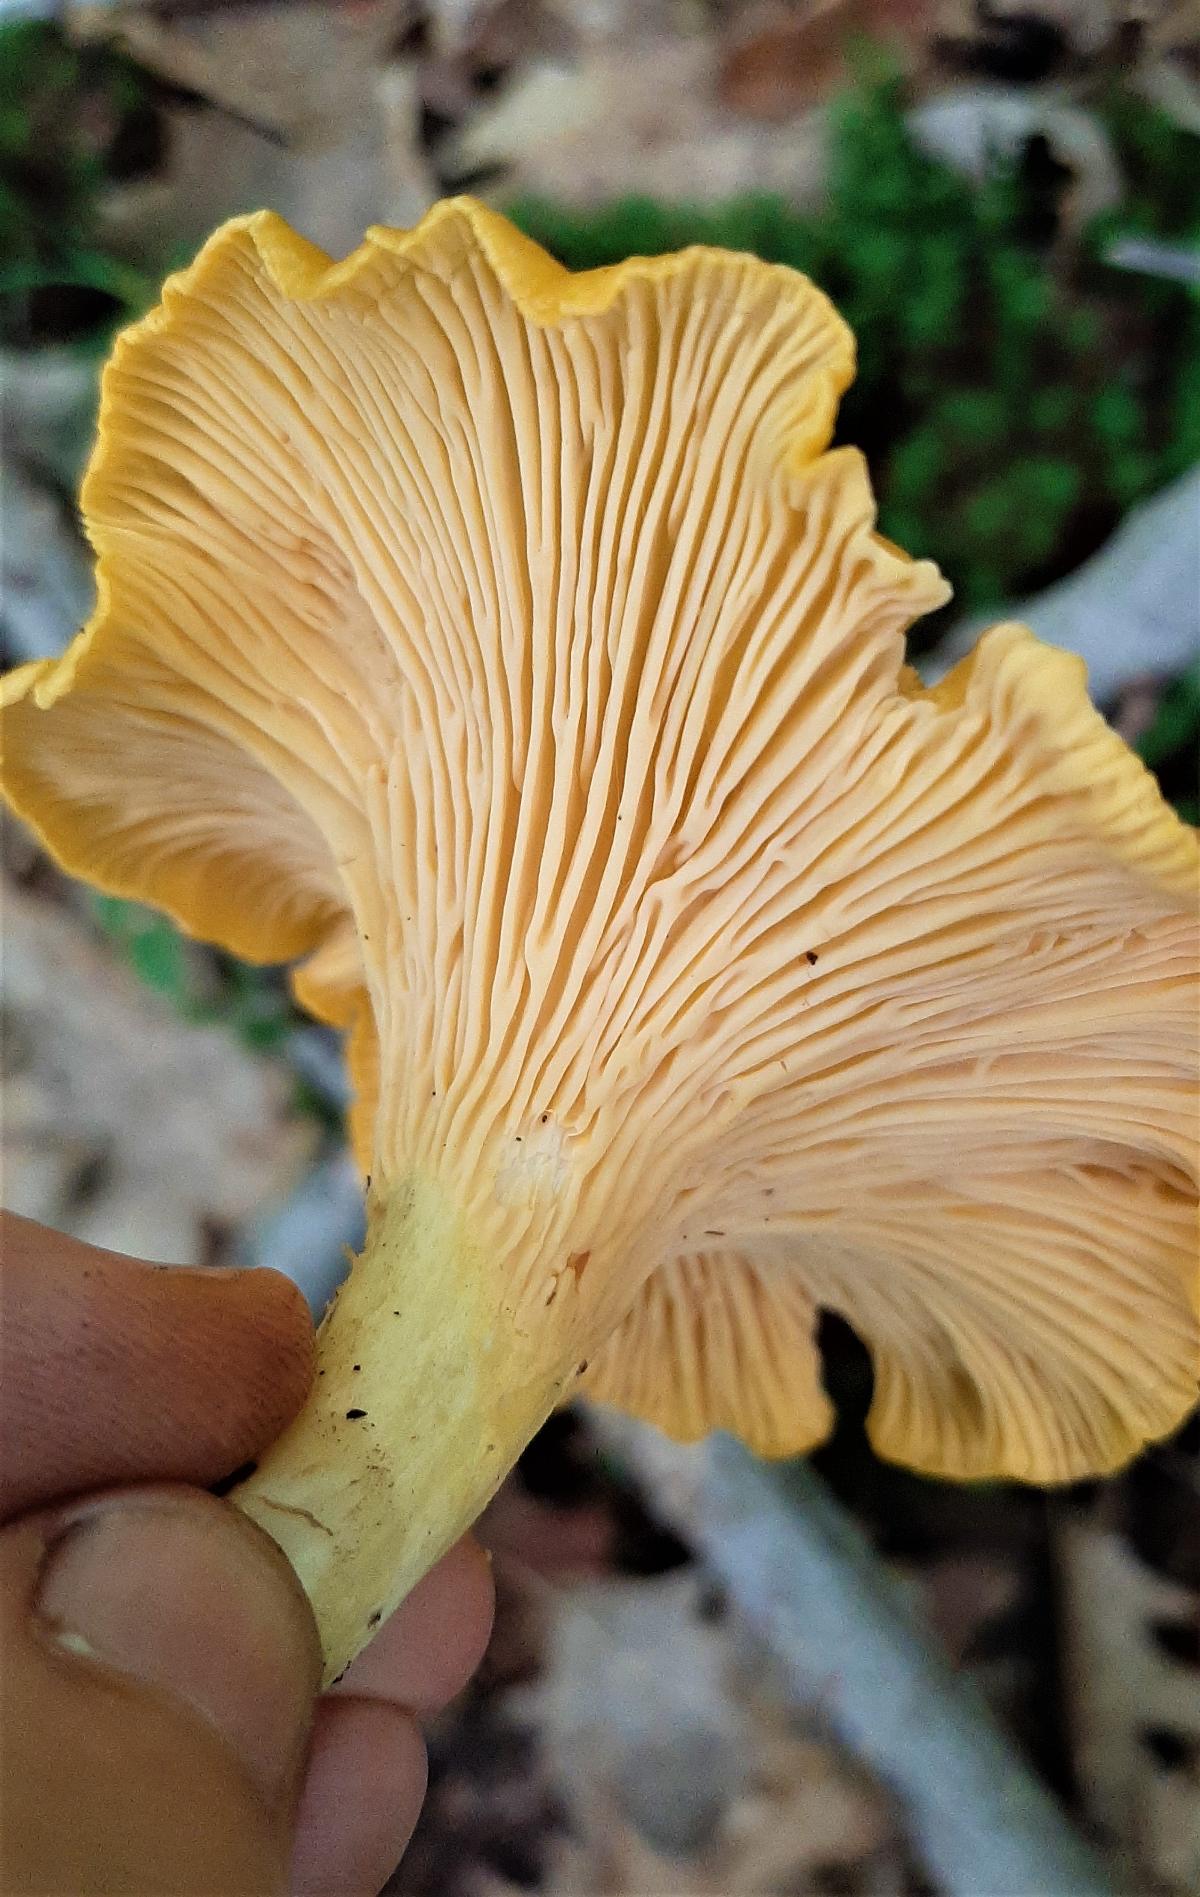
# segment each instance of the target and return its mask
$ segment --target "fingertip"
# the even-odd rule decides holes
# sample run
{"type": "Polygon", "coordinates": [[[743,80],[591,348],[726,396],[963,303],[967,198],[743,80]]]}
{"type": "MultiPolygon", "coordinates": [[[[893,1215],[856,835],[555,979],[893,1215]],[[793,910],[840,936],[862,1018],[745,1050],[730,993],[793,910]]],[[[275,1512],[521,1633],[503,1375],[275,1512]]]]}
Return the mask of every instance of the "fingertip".
{"type": "MultiPolygon", "coordinates": [[[[278,1326],[281,1336],[294,1338],[296,1342],[311,1350],[315,1333],[313,1320],[307,1300],[297,1283],[283,1272],[271,1266],[254,1266],[223,1275],[237,1280],[261,1305],[264,1311],[278,1326]]],[[[217,1275],[210,1272],[204,1275],[211,1277],[217,1275]]]]}
{"type": "Polygon", "coordinates": [[[4,1863],[0,1888],[33,1892],[85,1891],[247,1893],[282,1889],[321,1666],[316,1628],[293,1573],[269,1538],[231,1508],[196,1490],[157,1485],[103,1492],[9,1523],[0,1534],[0,1636],[3,1646],[4,1863]]]}
{"type": "Polygon", "coordinates": [[[323,1892],[341,1897],[374,1897],[395,1869],[414,1831],[427,1787],[427,1758],[419,1726],[410,1714],[384,1700],[328,1695],[318,1708],[306,1777],[297,1814],[291,1883],[293,1897],[316,1897],[323,1892]]]}
{"type": "Polygon", "coordinates": [[[490,1559],[476,1540],[468,1535],[458,1542],[422,1580],[379,1631],[371,1645],[358,1656],[333,1692],[382,1698],[424,1715],[435,1713],[460,1692],[482,1660],[490,1637],[494,1608],[494,1581],[490,1559]]]}
{"type": "Polygon", "coordinates": [[[44,1525],[46,1546],[31,1604],[33,1626],[48,1648],[93,1662],[146,1690],[165,1693],[198,1711],[224,1738],[272,1805],[285,1801],[293,1791],[322,1670],[318,1631],[296,1576],[276,1544],[246,1516],[200,1490],[160,1484],[102,1492],[31,1519],[44,1525]]]}
{"type": "Polygon", "coordinates": [[[219,1481],[270,1443],[302,1407],[314,1374],[314,1332],[303,1297],[289,1280],[273,1270],[222,1271],[159,1266],[95,1248],[11,1216],[2,1223],[4,1368],[0,1421],[0,1505],[8,1515],[83,1489],[153,1477],[205,1485],[219,1481]]]}
{"type": "Polygon", "coordinates": [[[302,1408],[315,1375],[315,1331],[304,1296],[290,1279],[272,1268],[217,1269],[168,1267],[144,1274],[139,1287],[130,1287],[130,1304],[140,1295],[147,1313],[141,1327],[146,1334],[173,1332],[176,1403],[189,1403],[207,1391],[203,1435],[236,1446],[232,1461],[226,1456],[215,1475],[220,1478],[270,1444],[302,1408]]]}
{"type": "MultiPolygon", "coordinates": [[[[304,1403],[315,1374],[315,1329],[308,1305],[298,1286],[282,1272],[270,1267],[257,1267],[221,1275],[221,1296],[227,1298],[233,1289],[241,1309],[244,1334],[250,1334],[260,1353],[272,1365],[277,1415],[270,1419],[271,1427],[263,1442],[269,1442],[304,1403]]],[[[215,1280],[217,1273],[194,1274],[215,1280]]]]}

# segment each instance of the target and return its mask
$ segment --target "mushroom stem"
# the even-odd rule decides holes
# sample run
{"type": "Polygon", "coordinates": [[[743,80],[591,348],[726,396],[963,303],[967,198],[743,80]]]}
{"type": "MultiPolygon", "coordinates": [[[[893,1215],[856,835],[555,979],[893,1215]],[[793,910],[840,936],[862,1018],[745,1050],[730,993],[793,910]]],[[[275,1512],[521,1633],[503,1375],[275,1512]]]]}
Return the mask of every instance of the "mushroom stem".
{"type": "Polygon", "coordinates": [[[380,1622],[475,1519],[560,1395],[572,1365],[549,1361],[545,1336],[527,1338],[492,1290],[481,1254],[443,1185],[416,1174],[372,1206],[366,1242],[318,1333],[318,1369],[309,1403],[231,1496],[284,1550],[313,1606],[324,1649],[326,1684],[340,1675],[380,1622]]]}

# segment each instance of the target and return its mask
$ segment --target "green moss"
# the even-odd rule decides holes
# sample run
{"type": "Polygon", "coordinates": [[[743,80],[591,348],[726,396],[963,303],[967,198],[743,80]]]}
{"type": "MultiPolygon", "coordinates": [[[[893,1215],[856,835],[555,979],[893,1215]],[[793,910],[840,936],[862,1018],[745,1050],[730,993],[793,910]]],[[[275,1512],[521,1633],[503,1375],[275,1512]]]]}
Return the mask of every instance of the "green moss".
{"type": "Polygon", "coordinates": [[[165,916],[141,904],[89,892],[90,911],[100,930],[134,974],[172,1006],[183,1019],[196,1024],[224,1023],[245,1046],[257,1051],[278,1051],[304,1018],[293,1002],[277,970],[252,966],[188,941],[165,916]]]}
{"type": "MultiPolygon", "coordinates": [[[[744,250],[804,270],[829,293],[857,334],[859,370],[839,417],[839,438],[860,444],[872,465],[883,531],[915,553],[935,558],[955,585],[959,604],[984,610],[1058,579],[1094,551],[1128,509],[1200,458],[1200,305],[1187,288],[1117,270],[1102,261],[1108,239],[1131,230],[1174,239],[1200,238],[1200,141],[1130,92],[1114,87],[1097,103],[1130,179],[1129,199],[1099,222],[1068,257],[1049,246],[1042,186],[1024,163],[998,169],[979,189],[921,150],[909,133],[901,84],[876,58],[874,75],[835,105],[828,199],[822,210],[802,213],[778,197],[745,197],[711,207],[628,198],[592,211],[527,199],[509,207],[517,222],[576,270],[700,242],[744,250]]],[[[945,614],[917,629],[917,651],[937,642],[945,614]]]]}
{"type": "Polygon", "coordinates": [[[132,62],[104,44],[73,47],[51,22],[20,20],[0,24],[0,343],[17,348],[68,342],[98,352],[106,347],[114,328],[153,301],[160,273],[152,261],[145,268],[115,254],[103,237],[99,212],[100,196],[119,174],[154,114],[147,81],[132,62]]]}

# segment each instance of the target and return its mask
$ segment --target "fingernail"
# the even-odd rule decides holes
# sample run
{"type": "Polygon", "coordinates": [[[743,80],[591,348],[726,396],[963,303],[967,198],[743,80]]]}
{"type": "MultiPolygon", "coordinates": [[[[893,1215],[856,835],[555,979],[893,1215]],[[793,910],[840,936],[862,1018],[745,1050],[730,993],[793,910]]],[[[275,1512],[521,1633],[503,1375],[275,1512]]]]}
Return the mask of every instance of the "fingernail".
{"type": "Polygon", "coordinates": [[[290,1795],[302,1762],[319,1676],[319,1651],[311,1616],[288,1566],[269,1540],[227,1504],[198,1493],[162,1491],[97,1498],[68,1518],[45,1558],[33,1605],[45,1634],[67,1653],[112,1670],[140,1687],[164,1692],[188,1704],[221,1733],[270,1802],[290,1795]]]}

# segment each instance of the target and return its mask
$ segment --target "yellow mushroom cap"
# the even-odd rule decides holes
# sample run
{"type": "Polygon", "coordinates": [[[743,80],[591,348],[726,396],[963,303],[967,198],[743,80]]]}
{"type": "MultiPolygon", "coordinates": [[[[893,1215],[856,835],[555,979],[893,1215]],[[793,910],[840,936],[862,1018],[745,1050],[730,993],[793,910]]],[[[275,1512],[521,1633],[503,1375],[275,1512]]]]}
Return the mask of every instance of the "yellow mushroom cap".
{"type": "Polygon", "coordinates": [[[98,611],[64,659],[13,674],[3,704],[6,794],[67,868],[249,958],[304,958],[296,989],[309,1008],[350,1031],[358,1146],[375,1209],[432,1181],[470,1237],[472,1318],[459,1280],[444,1288],[469,1352],[474,1322],[546,1364],[559,1394],[579,1369],[591,1391],[687,1436],[724,1426],[770,1454],[810,1447],[830,1423],[812,1331],[823,1306],[849,1318],[876,1361],[872,1435],[880,1453],[944,1475],[1062,1480],[1113,1467],[1177,1422],[1195,1399],[1197,1371],[1197,840],[1087,700],[1082,666],[1013,625],[997,626],[937,689],[924,692],[902,662],[906,626],[948,596],[939,573],[880,539],[861,456],[826,444],[853,363],[850,333],[810,282],[749,257],[701,250],[572,277],[489,210],[455,199],[408,233],[374,229],[353,257],[334,265],[267,213],[227,224],[114,351],[82,507],[100,566],[98,611]]]}

